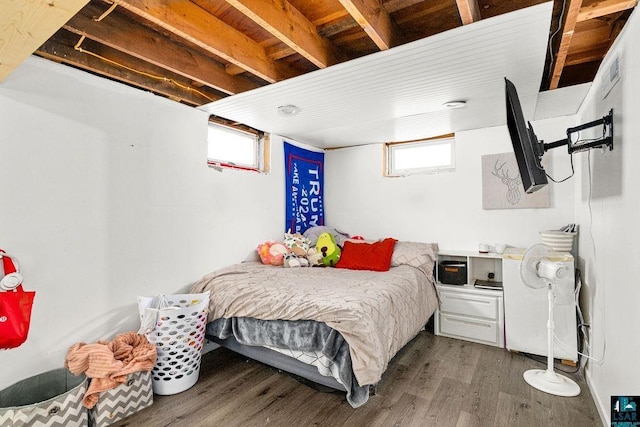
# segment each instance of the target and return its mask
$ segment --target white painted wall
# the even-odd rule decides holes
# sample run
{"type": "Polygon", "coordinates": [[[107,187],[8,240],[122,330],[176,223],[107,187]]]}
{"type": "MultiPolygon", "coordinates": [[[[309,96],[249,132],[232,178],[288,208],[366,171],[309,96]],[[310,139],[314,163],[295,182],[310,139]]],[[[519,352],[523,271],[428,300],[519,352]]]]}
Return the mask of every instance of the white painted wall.
{"type": "MultiPolygon", "coordinates": [[[[506,126],[502,126],[456,133],[456,171],[399,178],[386,178],[382,176],[383,146],[379,144],[326,151],[326,198],[327,224],[349,233],[375,239],[388,236],[403,240],[438,242],[441,249],[477,250],[479,243],[493,244],[499,242],[518,247],[525,247],[539,242],[538,230],[555,229],[574,221],[574,189],[571,181],[551,186],[551,208],[545,209],[482,210],[481,156],[513,151],[506,126]]],[[[562,117],[533,123],[539,139],[550,141],[563,139],[566,127],[574,125],[574,117],[562,117]]],[[[563,177],[570,173],[570,165],[566,151],[559,149],[544,156],[551,162],[548,171],[555,177],[563,177]]]]}
{"type": "Polygon", "coordinates": [[[640,14],[635,10],[604,62],[579,113],[579,122],[584,123],[601,117],[614,108],[614,151],[602,154],[596,149],[589,154],[582,154],[577,169],[576,192],[576,216],[581,228],[579,265],[584,275],[582,305],[591,324],[591,354],[598,360],[587,363],[587,380],[605,425],[610,425],[610,395],[640,395],[640,364],[636,361],[640,350],[640,339],[634,331],[640,323],[640,287],[637,282],[640,275],[640,256],[638,214],[640,210],[640,199],[638,195],[640,147],[640,104],[638,100],[640,81],[637,77],[640,73],[640,14]],[[605,99],[601,93],[602,80],[608,78],[609,66],[616,55],[620,58],[622,78],[605,99]]]}
{"type": "Polygon", "coordinates": [[[233,171],[217,172],[206,166],[207,115],[201,111],[32,56],[0,85],[0,247],[19,257],[26,288],[37,292],[28,342],[16,349],[0,351],[0,388],[37,373],[62,367],[68,347],[76,342],[109,339],[119,332],[138,329],[136,296],[185,291],[189,283],[219,267],[244,259],[261,241],[282,236],[284,212],[282,142],[277,136],[272,140],[272,173],[267,175],[233,171]]]}
{"type": "MultiPolygon", "coordinates": [[[[230,171],[219,173],[206,167],[206,114],[190,108],[38,58],[30,58],[0,85],[0,246],[20,257],[27,288],[38,291],[29,340],[20,348],[0,352],[0,388],[39,372],[61,367],[68,347],[75,342],[107,339],[119,332],[138,328],[136,296],[181,291],[203,274],[243,258],[261,241],[281,236],[284,213],[282,139],[276,136],[272,140],[272,174],[264,175],[230,171]]],[[[634,163],[639,156],[640,104],[634,97],[640,90],[640,82],[630,78],[640,71],[640,22],[636,11],[612,51],[621,54],[623,79],[603,101],[597,80],[578,117],[562,117],[533,123],[539,137],[548,141],[562,138],[565,127],[597,118],[613,107],[616,119],[616,149],[606,156],[591,152],[593,197],[589,203],[589,177],[586,154],[576,155],[576,177],[562,184],[551,184],[551,209],[482,210],[481,196],[481,155],[511,151],[505,126],[457,133],[457,159],[456,172],[391,179],[382,177],[382,145],[370,145],[326,152],[325,203],[327,225],[370,238],[392,236],[402,240],[435,241],[444,249],[476,249],[479,242],[502,242],[523,247],[538,242],[538,231],[576,221],[580,224],[579,265],[584,274],[583,305],[592,325],[593,354],[605,360],[587,365],[587,378],[606,425],[609,417],[609,396],[620,394],[639,395],[640,369],[634,362],[640,346],[633,329],[640,321],[637,306],[640,288],[634,284],[640,268],[636,215],[640,208],[634,185],[640,180],[640,171],[634,163]]],[[[568,158],[561,148],[548,154],[553,176],[564,176],[569,172],[568,158]]]]}

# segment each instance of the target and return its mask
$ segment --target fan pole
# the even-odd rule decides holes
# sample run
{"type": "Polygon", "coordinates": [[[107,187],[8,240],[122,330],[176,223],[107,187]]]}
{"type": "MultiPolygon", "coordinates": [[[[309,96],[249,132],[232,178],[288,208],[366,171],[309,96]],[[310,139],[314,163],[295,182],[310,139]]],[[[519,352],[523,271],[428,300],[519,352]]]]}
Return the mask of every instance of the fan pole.
{"type": "Polygon", "coordinates": [[[555,395],[569,397],[580,395],[580,388],[574,381],[567,377],[554,372],[554,333],[553,310],[555,303],[555,297],[552,282],[547,283],[548,289],[548,319],[547,323],[548,341],[547,370],[533,369],[526,371],[523,375],[525,381],[533,387],[544,392],[555,395]]]}
{"type": "Polygon", "coordinates": [[[554,374],[554,340],[553,336],[554,328],[554,313],[555,297],[553,291],[551,282],[547,284],[548,290],[547,294],[548,300],[548,308],[547,337],[548,345],[547,366],[547,370],[550,374],[554,374]]]}

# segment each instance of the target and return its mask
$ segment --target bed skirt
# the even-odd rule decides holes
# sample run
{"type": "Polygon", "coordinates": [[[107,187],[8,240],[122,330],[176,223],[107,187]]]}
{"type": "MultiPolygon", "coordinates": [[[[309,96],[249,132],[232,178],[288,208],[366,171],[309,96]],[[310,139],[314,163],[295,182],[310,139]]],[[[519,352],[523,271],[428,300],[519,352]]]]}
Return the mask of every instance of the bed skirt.
{"type": "Polygon", "coordinates": [[[346,391],[344,385],[340,384],[335,378],[321,375],[316,367],[305,363],[286,355],[262,346],[253,346],[240,344],[233,336],[225,339],[218,338],[214,336],[206,335],[207,339],[246,357],[266,364],[273,367],[287,372],[313,382],[342,392],[346,391]]]}

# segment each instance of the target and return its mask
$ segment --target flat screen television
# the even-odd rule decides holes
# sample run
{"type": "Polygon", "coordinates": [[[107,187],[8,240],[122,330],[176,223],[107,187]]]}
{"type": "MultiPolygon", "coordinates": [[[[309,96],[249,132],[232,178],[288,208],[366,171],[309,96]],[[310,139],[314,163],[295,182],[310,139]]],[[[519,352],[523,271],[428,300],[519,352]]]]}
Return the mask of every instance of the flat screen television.
{"type": "Polygon", "coordinates": [[[545,171],[541,164],[541,160],[544,153],[544,144],[538,140],[530,123],[525,122],[516,88],[512,82],[505,78],[506,105],[507,123],[523,186],[526,193],[533,193],[548,184],[547,176],[545,171]]]}

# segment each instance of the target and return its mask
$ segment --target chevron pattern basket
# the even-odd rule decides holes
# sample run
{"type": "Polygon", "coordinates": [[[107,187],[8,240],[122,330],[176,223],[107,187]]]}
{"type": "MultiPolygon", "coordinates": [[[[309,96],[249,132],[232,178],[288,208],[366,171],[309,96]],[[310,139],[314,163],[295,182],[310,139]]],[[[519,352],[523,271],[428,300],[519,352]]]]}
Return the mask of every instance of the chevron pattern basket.
{"type": "Polygon", "coordinates": [[[113,389],[101,393],[98,402],[92,409],[89,414],[90,426],[97,427],[107,426],[123,419],[153,404],[152,378],[150,370],[145,372],[136,372],[129,375],[128,381],[113,389]]]}
{"type": "Polygon", "coordinates": [[[82,400],[87,389],[87,381],[84,375],[76,377],[65,369],[57,369],[28,378],[0,391],[0,426],[7,427],[37,426],[66,427],[88,427],[88,411],[82,404],[82,400]]]}

